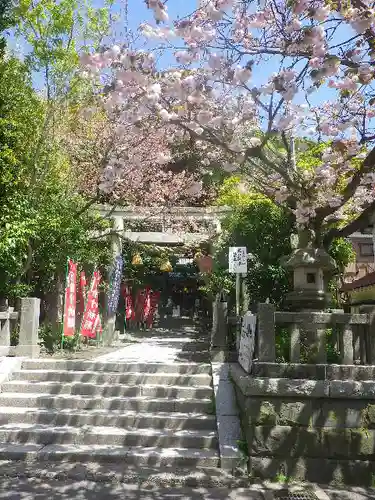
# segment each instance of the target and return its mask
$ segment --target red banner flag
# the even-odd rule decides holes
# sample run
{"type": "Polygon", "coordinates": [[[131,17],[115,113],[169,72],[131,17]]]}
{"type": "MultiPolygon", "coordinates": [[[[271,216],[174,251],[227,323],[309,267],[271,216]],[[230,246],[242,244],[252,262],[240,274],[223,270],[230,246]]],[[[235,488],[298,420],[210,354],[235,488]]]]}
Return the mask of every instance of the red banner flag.
{"type": "Polygon", "coordinates": [[[64,315],[64,326],[63,335],[69,337],[74,336],[75,330],[76,306],[76,291],[77,269],[77,264],[70,260],[69,259],[68,266],[68,270],[66,284],[65,294],[64,315]]]}
{"type": "Polygon", "coordinates": [[[135,313],[133,304],[132,293],[131,289],[127,286],[125,284],[123,291],[124,295],[125,307],[125,317],[127,321],[129,320],[133,320],[134,322],[135,317],[135,313]]]}
{"type": "Polygon", "coordinates": [[[145,295],[143,309],[143,315],[144,321],[147,321],[151,312],[151,289],[150,287],[146,287],[145,291],[145,295]]]}
{"type": "Polygon", "coordinates": [[[86,295],[86,287],[87,285],[85,273],[83,270],[80,274],[79,288],[78,293],[78,304],[79,314],[83,314],[85,309],[86,295]]]}
{"type": "Polygon", "coordinates": [[[95,338],[97,331],[101,331],[101,323],[99,314],[98,301],[98,288],[100,280],[100,273],[97,271],[95,271],[92,279],[90,289],[88,293],[88,297],[84,315],[81,328],[81,335],[86,337],[95,338]]]}

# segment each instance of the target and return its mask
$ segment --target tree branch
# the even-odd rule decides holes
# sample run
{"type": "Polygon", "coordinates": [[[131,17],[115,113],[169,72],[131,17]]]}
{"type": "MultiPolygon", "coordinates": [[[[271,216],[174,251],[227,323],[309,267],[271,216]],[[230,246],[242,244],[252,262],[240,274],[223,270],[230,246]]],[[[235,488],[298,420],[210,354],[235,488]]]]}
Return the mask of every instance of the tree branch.
{"type": "Polygon", "coordinates": [[[355,219],[348,224],[344,227],[340,229],[338,228],[334,228],[328,231],[324,238],[324,243],[327,248],[333,239],[342,237],[343,238],[350,236],[350,235],[363,229],[369,225],[371,221],[371,217],[374,215],[375,209],[375,200],[355,219]]]}

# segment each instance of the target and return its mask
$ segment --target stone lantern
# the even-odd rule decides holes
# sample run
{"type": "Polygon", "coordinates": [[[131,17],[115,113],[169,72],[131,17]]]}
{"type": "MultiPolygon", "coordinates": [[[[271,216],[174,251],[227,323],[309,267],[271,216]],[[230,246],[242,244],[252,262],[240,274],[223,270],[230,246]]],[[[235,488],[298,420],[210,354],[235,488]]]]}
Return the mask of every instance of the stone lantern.
{"type": "Polygon", "coordinates": [[[286,295],[286,304],[292,311],[319,311],[323,310],[329,305],[330,297],[326,290],[327,277],[336,267],[335,262],[323,248],[316,248],[310,243],[312,239],[306,238],[306,234],[302,234],[299,239],[298,248],[294,249],[291,255],[283,259],[283,266],[293,271],[293,291],[286,295]]]}

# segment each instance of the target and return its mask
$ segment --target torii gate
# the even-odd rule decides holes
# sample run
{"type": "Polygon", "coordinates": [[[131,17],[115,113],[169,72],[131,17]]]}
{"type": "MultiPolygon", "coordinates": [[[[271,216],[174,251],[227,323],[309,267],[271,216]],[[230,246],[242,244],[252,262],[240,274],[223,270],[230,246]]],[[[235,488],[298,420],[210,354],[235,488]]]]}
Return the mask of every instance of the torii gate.
{"type": "MultiPolygon", "coordinates": [[[[162,207],[129,207],[105,205],[95,206],[102,216],[113,219],[113,227],[111,232],[112,252],[113,259],[122,254],[122,238],[126,238],[132,241],[143,243],[178,246],[193,242],[200,243],[209,240],[221,233],[221,220],[231,212],[231,208],[224,206],[192,207],[188,206],[162,207]],[[176,223],[192,221],[204,230],[197,232],[187,232],[173,233],[170,229],[168,221],[176,223]],[[135,221],[144,221],[160,225],[161,231],[138,231],[126,230],[126,223],[135,221]]],[[[116,312],[107,317],[107,343],[110,344],[114,338],[116,317],[116,312]]]]}

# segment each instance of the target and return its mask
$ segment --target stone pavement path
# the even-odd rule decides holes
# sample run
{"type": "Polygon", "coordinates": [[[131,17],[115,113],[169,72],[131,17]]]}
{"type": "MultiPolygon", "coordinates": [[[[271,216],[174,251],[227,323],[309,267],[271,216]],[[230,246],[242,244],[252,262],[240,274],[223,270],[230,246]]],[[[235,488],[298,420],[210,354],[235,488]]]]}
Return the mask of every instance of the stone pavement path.
{"type": "MultiPolygon", "coordinates": [[[[30,479],[22,478],[0,478],[0,500],[113,500],[117,499],[138,500],[273,500],[274,496],[270,490],[265,493],[254,487],[250,489],[240,488],[236,489],[220,488],[209,489],[201,488],[171,488],[165,489],[155,486],[146,487],[132,484],[91,482],[86,480],[77,481],[73,480],[58,481],[41,478],[30,479]]],[[[375,492],[362,490],[358,488],[351,491],[345,490],[335,490],[327,488],[323,491],[319,489],[317,493],[319,500],[375,500],[375,492]]]]}
{"type": "Polygon", "coordinates": [[[121,339],[125,346],[121,347],[117,350],[95,358],[96,361],[106,362],[119,361],[144,363],[145,362],[163,363],[184,362],[209,362],[208,342],[207,333],[200,332],[193,323],[186,320],[171,321],[167,328],[155,328],[151,331],[130,333],[126,333],[121,339]]]}

